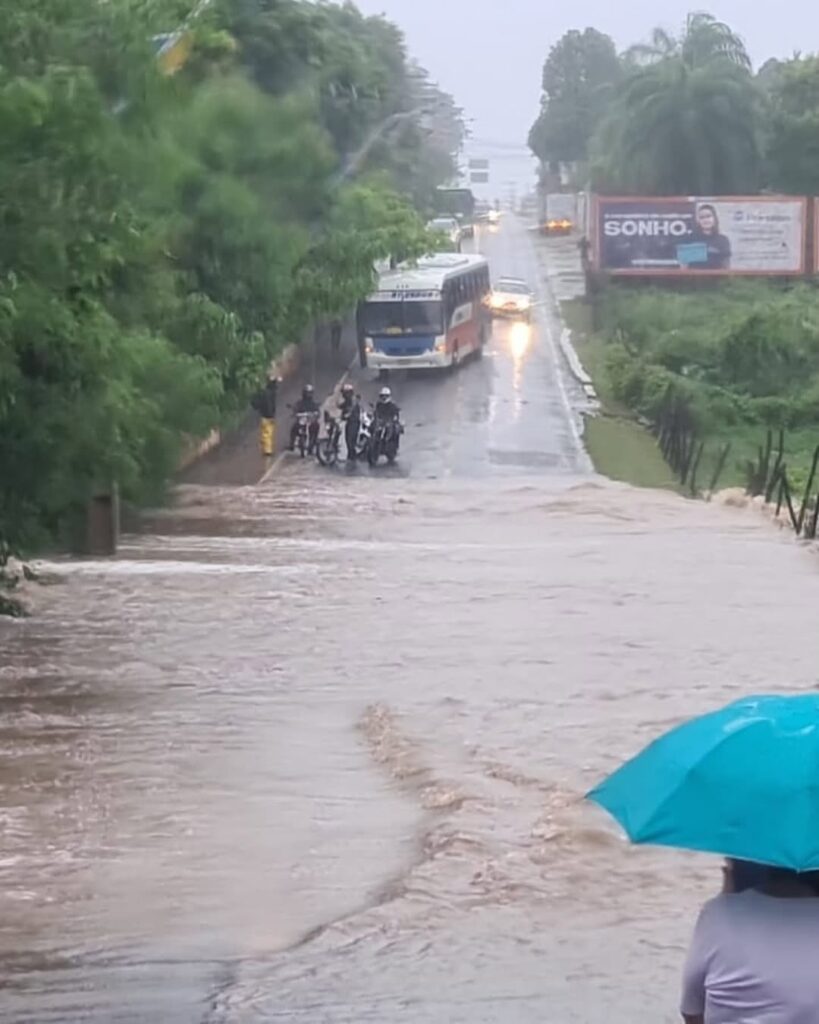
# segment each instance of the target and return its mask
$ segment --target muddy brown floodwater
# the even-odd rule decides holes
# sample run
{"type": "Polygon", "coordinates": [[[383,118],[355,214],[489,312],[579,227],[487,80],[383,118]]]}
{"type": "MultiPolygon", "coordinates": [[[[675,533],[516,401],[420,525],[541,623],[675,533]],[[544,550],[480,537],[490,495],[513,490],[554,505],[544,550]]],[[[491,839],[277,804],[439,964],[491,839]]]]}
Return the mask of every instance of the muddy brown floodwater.
{"type": "MultiPolygon", "coordinates": [[[[816,679],[812,618],[819,591],[816,556],[751,513],[618,486],[589,475],[566,414],[573,395],[543,338],[551,326],[545,312],[525,346],[512,328],[501,325],[485,362],[439,383],[400,384],[409,425],[402,472],[322,474],[315,466],[292,466],[261,489],[183,488],[176,509],[154,516],[114,560],[66,564],[64,585],[49,589],[36,619],[0,624],[0,1013],[3,1022],[112,1022],[226,1024],[269,1021],[400,1024],[591,1022],[650,1024],[675,1021],[680,962],[697,907],[721,882],[715,858],[629,847],[581,795],[607,771],[674,722],[746,693],[814,687],[816,679]],[[438,417],[446,411],[453,444],[442,445],[438,417]],[[470,430],[480,437],[481,459],[467,452],[470,430]]],[[[530,258],[515,237],[503,243],[525,267],[530,258]]]]}

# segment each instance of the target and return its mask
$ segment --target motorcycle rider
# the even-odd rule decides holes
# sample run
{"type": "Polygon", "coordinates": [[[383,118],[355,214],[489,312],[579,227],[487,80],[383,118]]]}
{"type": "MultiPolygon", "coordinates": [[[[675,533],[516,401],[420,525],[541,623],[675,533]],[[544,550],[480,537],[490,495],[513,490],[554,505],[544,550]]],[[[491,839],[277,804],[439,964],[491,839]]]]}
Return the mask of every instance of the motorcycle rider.
{"type": "Polygon", "coordinates": [[[353,385],[348,382],[342,386],[338,407],[342,421],[345,425],[345,439],[348,461],[356,461],[356,445],[360,424],[360,405],[354,390],[353,385]]]}
{"type": "Polygon", "coordinates": [[[385,386],[381,390],[374,408],[373,436],[368,456],[371,465],[375,465],[380,454],[387,454],[391,461],[395,458],[400,442],[402,427],[400,420],[400,409],[393,399],[391,389],[385,386]]]}
{"type": "Polygon", "coordinates": [[[376,421],[398,421],[400,416],[400,409],[393,399],[391,389],[386,386],[381,389],[374,409],[376,421]]]}
{"type": "Polygon", "coordinates": [[[300,414],[314,414],[308,426],[308,448],[312,452],[317,441],[319,430],[318,414],[321,409],[316,401],[313,384],[304,384],[301,397],[293,407],[294,418],[291,427],[289,443],[289,451],[294,451],[298,435],[299,427],[298,418],[300,414]]]}

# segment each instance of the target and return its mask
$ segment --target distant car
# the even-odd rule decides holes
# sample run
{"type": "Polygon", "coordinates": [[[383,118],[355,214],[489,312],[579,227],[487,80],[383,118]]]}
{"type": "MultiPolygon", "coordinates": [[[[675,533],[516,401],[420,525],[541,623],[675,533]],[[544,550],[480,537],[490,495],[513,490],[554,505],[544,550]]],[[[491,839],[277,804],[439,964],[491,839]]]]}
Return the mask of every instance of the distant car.
{"type": "Polygon", "coordinates": [[[533,303],[533,293],[528,284],[522,279],[511,277],[501,277],[494,285],[490,300],[490,307],[494,316],[505,316],[520,317],[528,321],[531,317],[531,311],[533,303]]]}
{"type": "Polygon", "coordinates": [[[500,214],[499,210],[493,207],[487,201],[481,201],[476,204],[475,219],[477,223],[494,225],[498,223],[500,219],[500,214]]]}
{"type": "Polygon", "coordinates": [[[475,232],[474,221],[465,215],[459,214],[457,218],[461,239],[466,238],[474,238],[475,232]]]}
{"type": "Polygon", "coordinates": [[[451,245],[455,251],[460,251],[462,235],[461,228],[456,218],[447,216],[443,217],[438,217],[430,221],[427,226],[431,232],[444,236],[451,245]]]}

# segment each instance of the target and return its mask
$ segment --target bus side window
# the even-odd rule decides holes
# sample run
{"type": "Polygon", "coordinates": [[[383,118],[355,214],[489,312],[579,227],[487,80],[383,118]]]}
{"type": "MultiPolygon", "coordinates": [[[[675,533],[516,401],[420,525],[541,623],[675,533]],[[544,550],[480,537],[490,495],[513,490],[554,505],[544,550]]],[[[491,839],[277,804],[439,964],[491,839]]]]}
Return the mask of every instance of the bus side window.
{"type": "Polygon", "coordinates": [[[454,281],[447,281],[444,286],[444,299],[443,304],[445,320],[445,327],[448,327],[450,321],[456,306],[455,296],[453,288],[454,281]]]}

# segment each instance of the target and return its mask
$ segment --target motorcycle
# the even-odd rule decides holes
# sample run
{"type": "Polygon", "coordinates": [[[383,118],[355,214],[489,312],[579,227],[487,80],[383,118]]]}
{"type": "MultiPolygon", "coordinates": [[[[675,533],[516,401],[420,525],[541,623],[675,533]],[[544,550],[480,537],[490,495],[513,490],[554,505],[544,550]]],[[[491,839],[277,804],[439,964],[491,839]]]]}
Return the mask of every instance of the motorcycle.
{"type": "Polygon", "coordinates": [[[315,412],[297,412],[296,417],[296,428],[295,445],[303,459],[306,454],[313,454],[316,444],[318,432],[318,424],[319,414],[315,412]]]}
{"type": "Polygon", "coordinates": [[[368,455],[371,443],[373,433],[374,419],[371,413],[362,409],[360,412],[358,430],[355,443],[355,453],[357,458],[360,459],[368,455]]]}
{"type": "Polygon", "coordinates": [[[400,441],[400,437],[403,433],[403,424],[397,419],[382,419],[375,423],[367,455],[368,464],[372,467],[376,466],[382,454],[386,457],[389,464],[393,464],[397,457],[400,441]]]}
{"type": "Polygon", "coordinates": [[[327,431],[326,435],[317,442],[316,449],[316,457],[321,466],[330,467],[337,464],[340,452],[340,443],[342,432],[340,421],[325,410],[324,420],[327,431]]]}

